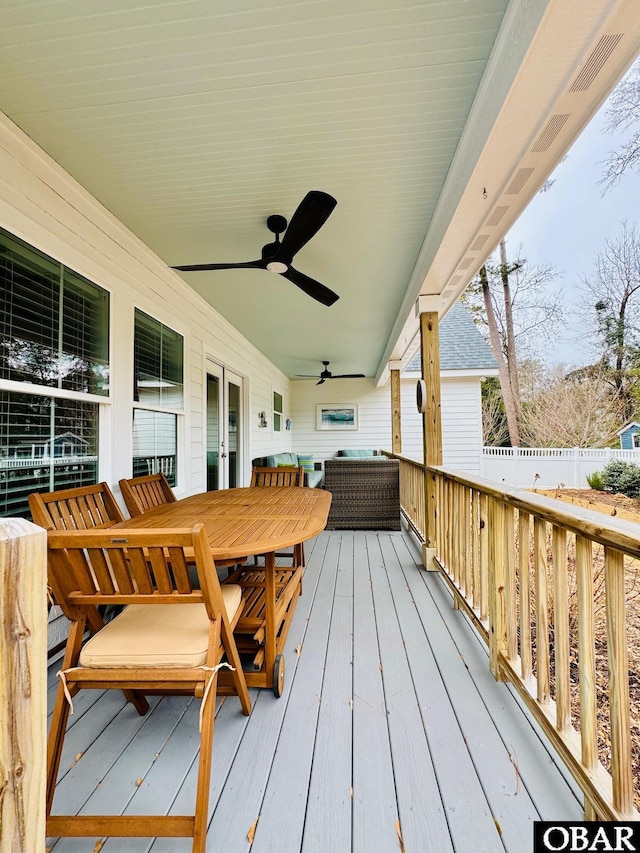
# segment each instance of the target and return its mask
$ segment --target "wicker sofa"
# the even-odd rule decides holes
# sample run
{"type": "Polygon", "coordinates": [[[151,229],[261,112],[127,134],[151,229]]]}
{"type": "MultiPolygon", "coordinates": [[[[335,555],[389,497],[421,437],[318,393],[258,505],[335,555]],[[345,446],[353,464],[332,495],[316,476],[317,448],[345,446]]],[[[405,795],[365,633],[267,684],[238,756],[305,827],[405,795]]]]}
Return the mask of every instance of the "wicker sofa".
{"type": "Polygon", "coordinates": [[[400,530],[399,469],[399,462],[382,456],[355,457],[341,456],[337,458],[324,460],[324,488],[332,493],[332,502],[327,525],[328,529],[400,530]]]}
{"type": "Polygon", "coordinates": [[[252,467],[275,467],[286,466],[303,467],[305,470],[305,486],[312,487],[321,487],[323,476],[321,463],[314,463],[312,454],[300,454],[289,452],[282,452],[264,457],[259,457],[252,460],[252,467]]]}

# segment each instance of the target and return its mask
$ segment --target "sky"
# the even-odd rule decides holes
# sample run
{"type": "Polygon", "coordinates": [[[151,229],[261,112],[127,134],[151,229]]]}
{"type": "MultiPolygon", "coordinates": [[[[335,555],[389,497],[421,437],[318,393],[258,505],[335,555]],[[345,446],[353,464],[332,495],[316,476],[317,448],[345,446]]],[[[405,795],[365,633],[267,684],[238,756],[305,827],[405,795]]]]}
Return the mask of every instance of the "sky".
{"type": "Polygon", "coordinates": [[[640,226],[640,174],[628,171],[618,184],[603,195],[603,187],[598,183],[602,176],[603,164],[608,152],[618,147],[624,137],[606,132],[606,102],[586,128],[552,176],[554,183],[546,192],[537,194],[506,237],[508,258],[512,260],[522,245],[521,256],[534,265],[554,265],[563,275],[554,287],[562,289],[567,321],[553,347],[547,347],[541,358],[549,365],[561,362],[567,366],[579,366],[593,361],[593,352],[589,350],[589,337],[592,332],[583,319],[577,317],[574,309],[580,298],[581,277],[592,273],[595,255],[605,239],[617,236],[623,219],[640,226]]]}

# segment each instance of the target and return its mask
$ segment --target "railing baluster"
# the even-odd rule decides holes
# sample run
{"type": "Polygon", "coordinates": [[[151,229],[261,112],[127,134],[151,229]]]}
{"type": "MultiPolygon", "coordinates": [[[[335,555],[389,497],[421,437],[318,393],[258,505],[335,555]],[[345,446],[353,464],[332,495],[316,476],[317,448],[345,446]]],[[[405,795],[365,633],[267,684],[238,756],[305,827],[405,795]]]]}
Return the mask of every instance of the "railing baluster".
{"type": "Polygon", "coordinates": [[[609,693],[611,736],[611,772],[613,783],[613,805],[624,815],[630,815],[633,805],[633,782],[631,768],[630,712],[627,643],[626,635],[624,567],[624,558],[621,552],[611,548],[605,548],[605,579],[607,606],[607,639],[609,674],[609,693]]]}
{"type": "Polygon", "coordinates": [[[505,506],[500,500],[490,499],[488,508],[489,526],[489,552],[488,556],[489,594],[489,631],[490,665],[493,676],[498,680],[503,680],[504,676],[500,664],[500,656],[504,655],[507,649],[506,632],[505,545],[505,506]]]}
{"type": "Polygon", "coordinates": [[[505,505],[505,526],[504,530],[506,563],[505,568],[505,597],[506,619],[506,652],[509,660],[515,660],[517,656],[517,626],[516,603],[516,568],[514,522],[514,511],[512,507],[505,505]]]}
{"type": "Polygon", "coordinates": [[[534,552],[536,588],[536,664],[537,686],[537,700],[543,704],[549,703],[550,693],[549,650],[548,639],[549,635],[548,612],[547,563],[546,522],[537,516],[534,520],[534,552]]]}
{"type": "Polygon", "coordinates": [[[464,564],[464,574],[465,596],[468,602],[471,602],[473,597],[473,583],[472,579],[473,573],[472,538],[471,490],[465,486],[463,488],[463,516],[462,520],[463,526],[464,564]]]}
{"type": "Polygon", "coordinates": [[[479,610],[480,606],[481,574],[480,545],[480,510],[479,493],[475,490],[471,490],[471,540],[472,562],[472,580],[473,594],[472,603],[475,610],[479,610]]]}
{"type": "MultiPolygon", "coordinates": [[[[576,568],[578,628],[579,684],[580,706],[581,758],[586,770],[593,770],[597,762],[597,708],[594,619],[593,604],[594,596],[592,542],[581,535],[576,535],[576,568]]],[[[596,819],[595,812],[586,800],[585,805],[585,819],[596,819]]]]}
{"type": "MultiPolygon", "coordinates": [[[[449,565],[451,574],[458,589],[460,589],[460,557],[459,540],[460,520],[459,497],[459,487],[457,483],[451,482],[451,511],[452,515],[451,536],[451,549],[449,565]]],[[[458,601],[454,597],[454,604],[457,609],[458,601]]]]}
{"type": "Polygon", "coordinates": [[[566,729],[570,723],[569,657],[569,618],[568,595],[567,546],[566,530],[553,525],[552,554],[554,578],[553,609],[556,716],[556,726],[559,731],[566,729]]]}
{"type": "Polygon", "coordinates": [[[530,586],[530,515],[521,510],[519,514],[518,524],[519,550],[518,562],[519,570],[520,614],[520,640],[521,674],[524,681],[528,681],[532,675],[531,615],[530,586]]]}
{"type": "Polygon", "coordinates": [[[446,521],[445,540],[446,544],[445,551],[445,563],[450,575],[452,571],[452,562],[451,560],[453,528],[452,521],[452,499],[453,485],[451,481],[447,480],[445,493],[446,511],[446,521]]]}
{"type": "Polygon", "coordinates": [[[489,583],[488,579],[489,545],[488,498],[486,494],[481,494],[479,506],[480,514],[480,618],[485,621],[488,617],[488,595],[489,583]]]}

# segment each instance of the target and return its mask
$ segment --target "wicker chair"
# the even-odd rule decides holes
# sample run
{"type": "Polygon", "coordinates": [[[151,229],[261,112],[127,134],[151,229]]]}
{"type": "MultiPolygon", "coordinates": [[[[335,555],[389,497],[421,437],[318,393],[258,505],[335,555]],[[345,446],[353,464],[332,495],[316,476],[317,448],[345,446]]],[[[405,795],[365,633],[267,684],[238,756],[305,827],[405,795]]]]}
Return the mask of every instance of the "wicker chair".
{"type": "Polygon", "coordinates": [[[324,488],[332,493],[332,502],[326,529],[358,529],[397,530],[401,529],[400,514],[399,483],[399,461],[377,457],[375,458],[342,458],[326,460],[324,466],[324,488]]]}

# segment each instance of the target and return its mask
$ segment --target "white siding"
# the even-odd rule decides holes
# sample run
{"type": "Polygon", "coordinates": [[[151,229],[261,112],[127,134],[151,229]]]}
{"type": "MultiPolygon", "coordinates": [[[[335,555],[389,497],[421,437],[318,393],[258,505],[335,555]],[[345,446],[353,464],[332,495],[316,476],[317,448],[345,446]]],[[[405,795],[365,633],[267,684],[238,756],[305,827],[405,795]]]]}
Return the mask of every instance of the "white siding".
{"type": "MultiPolygon", "coordinates": [[[[313,453],[317,461],[332,457],[342,448],[360,448],[391,449],[390,387],[376,388],[370,380],[331,380],[318,387],[313,381],[292,382],[294,451],[302,453],[313,453]],[[358,404],[359,429],[355,431],[316,431],[316,404],[358,404]]],[[[448,377],[444,374],[441,381],[443,438],[443,460],[445,465],[479,475],[482,444],[480,387],[480,377],[448,377]]],[[[417,411],[415,401],[415,379],[401,381],[402,430],[402,453],[421,461],[423,453],[422,432],[422,418],[417,411]]]]}
{"type": "MultiPolygon", "coordinates": [[[[111,292],[111,405],[107,405],[101,442],[100,477],[112,484],[131,474],[132,456],[131,411],[132,403],[133,319],[136,306],[182,335],[185,343],[184,385],[185,389],[184,431],[177,455],[181,463],[177,491],[185,495],[205,489],[205,414],[204,409],[206,360],[208,356],[246,378],[250,448],[245,468],[245,478],[249,475],[251,457],[270,451],[275,440],[271,432],[272,390],[282,392],[286,412],[289,406],[289,380],[246,339],[15,126],[0,113],[0,226],[111,292]],[[258,428],[258,411],[266,410],[270,428],[258,428]]],[[[278,449],[290,449],[292,433],[284,432],[277,437],[278,449]]]]}
{"type": "MultiPolygon", "coordinates": [[[[448,377],[445,372],[441,378],[441,402],[443,454],[443,464],[448,467],[474,474],[480,474],[482,443],[481,404],[480,377],[448,377]]],[[[415,400],[416,380],[402,380],[401,387],[402,419],[402,442],[403,454],[422,461],[423,455],[422,430],[422,416],[417,412],[415,400]]]]}
{"type": "Polygon", "coordinates": [[[335,379],[318,386],[315,381],[297,381],[292,383],[292,431],[294,439],[294,451],[301,453],[313,453],[317,461],[333,457],[338,450],[345,448],[391,449],[391,437],[390,392],[388,388],[377,389],[371,380],[363,379],[342,380],[335,379]],[[359,430],[316,430],[316,404],[358,404],[359,430]]]}

